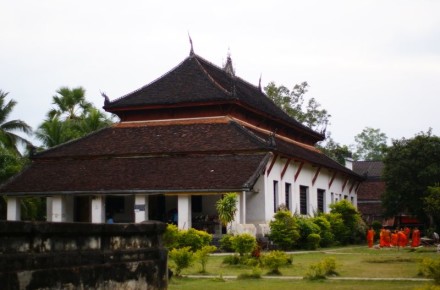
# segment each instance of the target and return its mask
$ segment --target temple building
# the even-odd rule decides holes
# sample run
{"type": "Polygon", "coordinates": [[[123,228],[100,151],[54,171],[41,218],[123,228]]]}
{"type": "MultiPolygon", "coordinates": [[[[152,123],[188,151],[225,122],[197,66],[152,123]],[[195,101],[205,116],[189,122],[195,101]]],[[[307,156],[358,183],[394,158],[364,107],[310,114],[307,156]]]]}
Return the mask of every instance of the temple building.
{"type": "Polygon", "coordinates": [[[120,117],[120,122],[84,137],[33,155],[30,166],[1,186],[0,193],[7,196],[8,220],[20,220],[20,197],[39,196],[47,198],[47,221],[63,221],[104,223],[109,215],[116,222],[141,222],[147,220],[159,220],[176,223],[182,229],[193,227],[215,233],[221,232],[215,204],[225,193],[234,192],[238,195],[236,219],[233,226],[239,232],[245,229],[258,233],[271,219],[281,205],[301,215],[313,215],[318,212],[328,212],[330,203],[346,199],[357,205],[357,191],[362,180],[361,176],[324,155],[314,146],[325,136],[310,129],[289,116],[272,102],[263,92],[260,86],[253,85],[236,76],[229,56],[223,69],[197,55],[191,50],[190,55],[174,68],[149,84],[120,98],[111,101],[105,96],[104,110],[120,117]]]}

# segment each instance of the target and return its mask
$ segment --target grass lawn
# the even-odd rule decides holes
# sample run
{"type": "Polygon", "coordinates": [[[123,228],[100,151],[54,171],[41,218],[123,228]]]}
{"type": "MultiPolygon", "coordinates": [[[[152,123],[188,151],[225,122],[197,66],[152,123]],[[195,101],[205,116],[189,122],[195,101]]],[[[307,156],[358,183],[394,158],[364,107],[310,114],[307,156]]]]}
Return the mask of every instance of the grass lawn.
{"type": "MultiPolygon", "coordinates": [[[[427,257],[439,259],[439,255],[434,248],[421,248],[414,251],[407,249],[400,250],[394,249],[369,249],[365,246],[355,246],[320,250],[312,252],[292,254],[293,264],[281,268],[282,276],[289,276],[303,277],[310,265],[318,262],[327,257],[335,257],[337,264],[337,271],[340,277],[385,278],[421,278],[417,276],[420,261],[427,257]]],[[[296,289],[306,290],[311,289],[354,289],[358,290],[395,289],[417,289],[430,283],[415,281],[378,281],[328,280],[313,281],[293,279],[275,279],[227,280],[207,278],[203,279],[180,278],[180,279],[173,278],[169,283],[169,290],[220,290],[227,289],[260,290],[275,289],[279,290],[296,289]]],[[[222,264],[224,256],[211,256],[208,261],[206,274],[218,276],[236,276],[242,273],[251,273],[253,267],[247,266],[233,266],[222,264]]],[[[196,262],[191,268],[183,270],[183,275],[200,275],[200,265],[196,262]]]]}
{"type": "Polygon", "coordinates": [[[269,279],[241,280],[227,280],[223,282],[210,279],[194,279],[185,278],[181,279],[172,279],[169,284],[168,290],[204,290],[208,289],[213,290],[232,290],[266,290],[270,289],[283,290],[299,289],[303,290],[314,289],[323,289],[327,290],[332,289],[345,289],[366,290],[389,289],[414,289],[427,284],[422,282],[392,281],[343,281],[329,280],[315,281],[293,280],[275,280],[269,279]]]}
{"type": "MultiPolygon", "coordinates": [[[[421,261],[424,257],[436,258],[440,258],[440,255],[436,253],[434,248],[421,248],[415,251],[411,251],[408,249],[399,250],[395,249],[370,249],[365,246],[356,246],[328,249],[324,249],[312,252],[292,254],[293,264],[280,269],[283,276],[298,276],[303,277],[311,264],[316,263],[326,257],[335,257],[337,265],[337,271],[340,277],[359,277],[382,278],[417,278],[418,269],[421,261]]],[[[210,256],[207,266],[207,274],[214,275],[221,275],[225,276],[232,275],[236,276],[242,273],[251,273],[252,266],[233,266],[222,264],[224,256],[210,256]]],[[[182,272],[183,275],[200,274],[200,265],[196,263],[191,267],[182,272]]],[[[263,269],[263,274],[267,271],[263,269]]]]}

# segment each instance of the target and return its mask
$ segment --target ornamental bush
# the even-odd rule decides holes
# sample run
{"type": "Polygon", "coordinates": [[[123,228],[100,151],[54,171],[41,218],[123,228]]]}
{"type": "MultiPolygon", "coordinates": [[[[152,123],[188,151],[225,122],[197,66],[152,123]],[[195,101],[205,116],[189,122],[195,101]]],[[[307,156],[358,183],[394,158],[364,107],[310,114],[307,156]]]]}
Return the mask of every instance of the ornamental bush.
{"type": "Polygon", "coordinates": [[[315,264],[310,265],[310,266],[304,278],[307,279],[311,280],[324,279],[328,276],[333,275],[337,275],[336,268],[336,261],[333,257],[328,257],[315,264]]]}
{"type": "Polygon", "coordinates": [[[274,242],[280,249],[285,250],[292,250],[300,236],[297,225],[295,217],[293,217],[290,211],[284,210],[280,210],[275,213],[274,218],[269,224],[270,228],[270,232],[269,236],[270,240],[274,242]]]}
{"type": "Polygon", "coordinates": [[[307,236],[307,243],[306,245],[307,249],[312,250],[316,250],[319,246],[319,245],[321,238],[319,234],[312,233],[307,236]]]}
{"type": "Polygon", "coordinates": [[[333,232],[332,234],[331,226],[330,222],[322,215],[316,216],[318,217],[313,218],[313,222],[320,227],[320,237],[321,237],[319,245],[322,247],[326,247],[330,246],[334,243],[334,239],[335,239],[333,232]]]}
{"type": "Polygon", "coordinates": [[[269,273],[267,274],[271,274],[280,275],[281,273],[279,270],[280,267],[289,264],[289,258],[285,252],[276,250],[263,255],[262,257],[262,261],[263,265],[269,269],[269,273]]]}
{"type": "Polygon", "coordinates": [[[201,265],[202,266],[201,273],[205,273],[206,271],[206,265],[210,254],[216,251],[217,248],[214,246],[206,245],[196,252],[196,258],[201,265]]]}
{"type": "Polygon", "coordinates": [[[232,246],[235,252],[239,253],[240,257],[246,254],[250,254],[253,251],[257,244],[256,242],[256,238],[249,234],[245,233],[243,234],[237,235],[232,238],[232,246]]]}
{"type": "Polygon", "coordinates": [[[315,224],[314,224],[312,219],[307,217],[298,216],[297,215],[296,220],[300,234],[300,239],[299,237],[298,243],[299,247],[307,249],[309,248],[309,244],[308,239],[309,235],[314,234],[320,234],[320,227],[315,224]]]}
{"type": "Polygon", "coordinates": [[[436,259],[426,258],[424,259],[423,259],[421,264],[419,268],[419,275],[429,278],[435,279],[434,280],[435,285],[440,285],[440,258],[436,259]]]}
{"type": "Polygon", "coordinates": [[[234,250],[232,246],[232,241],[233,235],[229,234],[224,234],[220,240],[220,248],[224,251],[229,252],[233,252],[234,250]]]}
{"type": "Polygon", "coordinates": [[[174,262],[175,266],[176,276],[180,276],[182,270],[191,266],[194,260],[194,254],[195,253],[191,252],[190,247],[184,247],[182,248],[176,249],[172,249],[169,253],[169,255],[170,259],[174,262]]]}
{"type": "Polygon", "coordinates": [[[178,239],[178,246],[179,248],[184,247],[190,247],[191,251],[195,252],[196,251],[200,249],[204,246],[206,246],[210,244],[212,240],[212,235],[204,231],[201,231],[191,228],[187,230],[182,230],[179,232],[178,239]]]}

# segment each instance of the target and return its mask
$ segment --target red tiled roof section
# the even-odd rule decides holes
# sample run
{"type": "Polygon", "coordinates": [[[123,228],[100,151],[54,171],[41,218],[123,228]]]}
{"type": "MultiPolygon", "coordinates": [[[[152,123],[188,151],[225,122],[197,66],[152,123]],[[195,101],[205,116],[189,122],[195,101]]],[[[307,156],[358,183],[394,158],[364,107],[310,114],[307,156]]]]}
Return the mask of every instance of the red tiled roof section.
{"type": "Polygon", "coordinates": [[[197,55],[192,55],[166,74],[149,84],[137,90],[107,104],[103,107],[108,111],[115,112],[118,110],[132,110],[137,107],[141,108],[146,106],[186,104],[209,103],[225,103],[238,102],[251,108],[263,114],[268,114],[273,120],[280,120],[292,126],[300,129],[318,141],[323,139],[324,136],[310,129],[286,114],[284,111],[277,106],[258,88],[237,77],[233,77],[217,66],[197,55]]]}
{"type": "Polygon", "coordinates": [[[353,171],[360,175],[364,176],[368,178],[381,178],[383,172],[384,166],[383,162],[381,161],[354,161],[353,164],[353,171]]]}
{"type": "Polygon", "coordinates": [[[38,154],[33,157],[34,159],[45,158],[51,158],[87,156],[120,156],[166,154],[171,153],[177,154],[181,153],[198,152],[219,152],[261,150],[265,148],[264,140],[260,140],[248,134],[244,134],[242,127],[234,122],[206,124],[207,123],[161,126],[156,124],[152,126],[145,124],[141,126],[136,122],[133,127],[123,126],[116,126],[104,129],[86,137],[48,150],[38,154]]]}
{"type": "Polygon", "coordinates": [[[185,157],[158,157],[124,158],[73,160],[66,159],[34,162],[31,166],[9,182],[3,185],[0,191],[9,193],[78,192],[97,192],[102,191],[119,193],[130,193],[130,191],[162,192],[183,190],[187,192],[191,190],[199,191],[250,190],[247,183],[261,166],[265,166],[264,162],[268,160],[265,154],[245,154],[243,155],[204,155],[185,157]],[[33,188],[28,188],[31,183],[33,188]]]}

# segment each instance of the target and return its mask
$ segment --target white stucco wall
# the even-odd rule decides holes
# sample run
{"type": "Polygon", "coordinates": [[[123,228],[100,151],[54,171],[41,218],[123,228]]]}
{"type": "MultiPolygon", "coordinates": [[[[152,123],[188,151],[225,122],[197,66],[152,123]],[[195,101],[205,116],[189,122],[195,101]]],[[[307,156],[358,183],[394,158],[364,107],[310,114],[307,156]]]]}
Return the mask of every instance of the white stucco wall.
{"type": "Polygon", "coordinates": [[[312,215],[318,211],[318,189],[324,190],[324,212],[330,212],[329,206],[332,202],[332,192],[333,194],[333,201],[344,199],[345,195],[350,202],[351,200],[356,207],[357,201],[357,196],[355,192],[357,185],[357,181],[352,181],[351,177],[344,187],[347,176],[338,171],[332,183],[333,171],[327,168],[321,167],[314,183],[313,180],[319,168],[305,161],[296,180],[295,177],[302,162],[291,159],[282,177],[281,176],[287,162],[286,158],[276,157],[276,160],[271,169],[272,160],[268,162],[265,174],[260,177],[254,187],[255,192],[251,192],[247,194],[247,217],[247,222],[256,224],[261,223],[268,223],[273,217],[274,213],[274,181],[278,181],[277,207],[282,204],[286,204],[285,193],[286,183],[291,183],[291,191],[289,208],[292,212],[300,213],[300,186],[304,186],[308,187],[307,205],[307,214],[312,215]]]}

